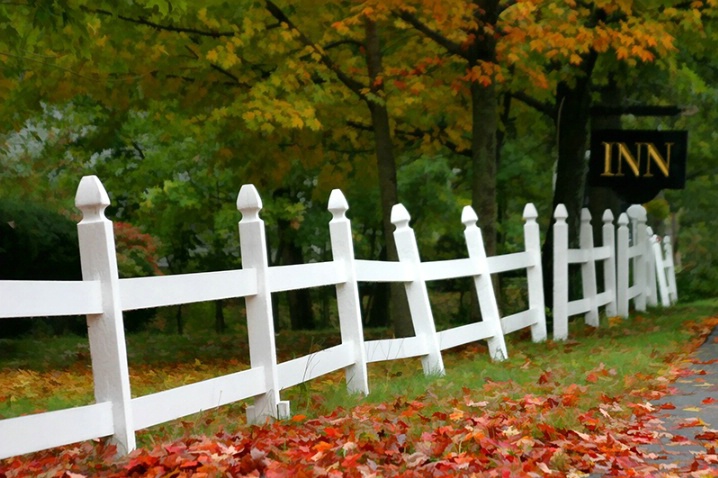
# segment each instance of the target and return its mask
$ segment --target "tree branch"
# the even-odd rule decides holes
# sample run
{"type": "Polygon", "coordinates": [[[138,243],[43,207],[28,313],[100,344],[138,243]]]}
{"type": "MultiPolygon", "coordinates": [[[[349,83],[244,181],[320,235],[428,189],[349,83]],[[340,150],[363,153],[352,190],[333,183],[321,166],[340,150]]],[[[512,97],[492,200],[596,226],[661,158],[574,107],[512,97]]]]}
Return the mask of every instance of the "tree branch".
{"type": "Polygon", "coordinates": [[[522,92],[515,92],[509,94],[516,99],[553,119],[557,118],[556,117],[556,110],[552,105],[545,103],[539,101],[522,92]]]}
{"type": "Polygon", "coordinates": [[[270,0],[266,0],[265,5],[267,9],[273,17],[281,23],[285,23],[290,28],[298,33],[298,39],[306,46],[314,50],[320,57],[321,63],[333,72],[342,83],[361,98],[366,100],[366,96],[362,91],[364,85],[349,76],[335,63],[330,59],[326,53],[306,36],[284,13],[279,7],[270,0]]]}
{"type": "Polygon", "coordinates": [[[340,40],[328,43],[329,44],[324,45],[323,50],[327,50],[346,44],[355,46],[360,48],[364,46],[361,42],[355,40],[349,39],[342,39],[344,40],[340,40]]]}
{"type": "MultiPolygon", "coordinates": [[[[53,68],[66,72],[83,79],[90,81],[96,81],[96,79],[85,76],[79,73],[67,68],[45,61],[31,58],[27,56],[16,55],[5,51],[0,51],[0,56],[4,56],[10,58],[14,58],[19,60],[31,62],[36,63],[53,68]]],[[[47,58],[53,59],[55,58],[49,57],[44,57],[47,58]]]]}
{"type": "Polygon", "coordinates": [[[221,31],[203,30],[195,28],[183,27],[172,25],[165,25],[150,21],[143,17],[139,17],[135,18],[113,13],[109,11],[100,9],[94,9],[86,7],[82,7],[86,12],[107,16],[114,17],[127,22],[141,25],[160,30],[182,33],[185,33],[215,38],[235,36],[236,33],[232,31],[221,31]]]}
{"type": "MultiPolygon", "coordinates": [[[[445,147],[454,153],[461,156],[470,157],[472,156],[470,149],[460,148],[455,143],[444,138],[438,138],[438,141],[445,147]]],[[[403,130],[396,127],[395,132],[397,136],[414,138],[419,139],[423,138],[423,137],[430,132],[418,129],[410,130],[403,130]]],[[[347,120],[347,125],[363,131],[373,131],[371,126],[351,120],[347,120]]],[[[443,130],[439,130],[440,133],[443,133],[443,130]]]]}
{"type": "Polygon", "coordinates": [[[450,40],[436,31],[432,29],[418,19],[417,17],[410,13],[405,11],[396,11],[395,9],[394,14],[414,27],[414,28],[428,37],[451,53],[466,59],[468,60],[466,53],[461,47],[461,45],[450,40]]]}
{"type": "Polygon", "coordinates": [[[140,158],[144,160],[145,158],[144,152],[143,151],[141,147],[136,141],[132,141],[132,143],[131,143],[136,152],[139,154],[140,158]]]}
{"type": "Polygon", "coordinates": [[[694,113],[695,107],[687,106],[673,106],[634,105],[613,107],[611,106],[596,105],[591,107],[590,111],[592,116],[617,116],[622,115],[645,116],[673,116],[684,115],[694,113]]]}

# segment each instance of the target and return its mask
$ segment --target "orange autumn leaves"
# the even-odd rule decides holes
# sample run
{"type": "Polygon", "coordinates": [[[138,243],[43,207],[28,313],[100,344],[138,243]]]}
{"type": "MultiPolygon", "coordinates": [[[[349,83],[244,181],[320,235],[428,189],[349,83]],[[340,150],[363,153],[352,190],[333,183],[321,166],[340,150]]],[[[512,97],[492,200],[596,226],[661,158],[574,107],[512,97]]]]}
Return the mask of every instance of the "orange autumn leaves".
{"type": "MultiPolygon", "coordinates": [[[[480,6],[490,9],[494,2],[450,2],[393,0],[386,2],[366,2],[356,8],[353,16],[333,24],[335,31],[348,33],[364,14],[375,20],[390,23],[401,30],[410,30],[410,26],[393,16],[399,12],[407,12],[421,19],[425,24],[448,40],[461,45],[467,50],[471,48],[491,48],[489,43],[496,42],[495,60],[487,59],[467,68],[459,78],[461,82],[475,82],[485,86],[494,83],[504,83],[512,77],[522,77],[542,90],[552,87],[557,64],[579,66],[590,52],[608,55],[615,60],[633,65],[639,62],[651,62],[676,50],[674,31],[677,25],[701,10],[714,7],[698,1],[687,10],[654,8],[628,0],[600,0],[589,4],[572,1],[525,0],[497,6],[501,11],[494,22],[480,6]]],[[[411,83],[402,78],[394,84],[401,90],[411,83]]],[[[406,72],[411,68],[396,65],[396,70],[406,72]]],[[[426,58],[434,57],[436,51],[426,51],[426,58]]],[[[422,43],[420,48],[432,49],[430,44],[422,43]]],[[[391,77],[392,65],[387,67],[387,75],[391,77]]],[[[561,75],[570,74],[570,70],[562,69],[561,75]]],[[[445,60],[446,65],[453,60],[445,60]]]]}

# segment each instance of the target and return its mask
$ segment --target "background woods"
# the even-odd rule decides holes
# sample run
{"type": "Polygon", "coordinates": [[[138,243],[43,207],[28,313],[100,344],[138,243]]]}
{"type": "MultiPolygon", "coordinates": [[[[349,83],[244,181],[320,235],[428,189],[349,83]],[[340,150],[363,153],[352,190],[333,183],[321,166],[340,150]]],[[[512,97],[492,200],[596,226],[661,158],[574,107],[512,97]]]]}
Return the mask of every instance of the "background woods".
{"type": "MultiPolygon", "coordinates": [[[[716,157],[712,127],[715,122],[715,2],[602,0],[588,3],[543,0],[438,2],[433,0],[342,2],[204,1],[139,1],[30,0],[0,3],[0,213],[0,278],[10,278],[7,259],[17,252],[12,236],[24,234],[23,247],[33,247],[60,270],[64,246],[45,247],[36,226],[23,224],[12,213],[18,200],[75,221],[78,213],[69,201],[81,175],[98,174],[112,196],[111,219],[123,223],[125,275],[225,270],[240,265],[234,198],[238,185],[252,182],[266,194],[263,215],[273,228],[268,246],[273,265],[326,259],[328,247],[324,201],[332,188],[343,188],[352,207],[358,257],[395,259],[390,210],[400,200],[415,214],[412,219],[425,261],[455,250],[460,237],[444,224],[446,212],[471,203],[476,209],[489,253],[514,251],[520,243],[519,217],[523,203],[534,202],[539,209],[547,261],[552,241],[547,221],[558,202],[566,204],[570,221],[578,221],[582,205],[621,207],[585,188],[587,139],[591,128],[689,129],[690,141],[687,190],[666,192],[648,206],[655,227],[667,227],[677,240],[682,298],[716,289],[714,226],[708,205],[715,204],[716,157]],[[671,106],[673,116],[641,116],[646,106],[671,106]]],[[[413,333],[404,302],[379,286],[361,290],[370,325],[392,325],[399,337],[413,333]]],[[[329,325],[324,298],[299,290],[279,299],[290,305],[278,325],[305,328],[329,325]]],[[[218,332],[225,330],[224,304],[218,303],[211,313],[218,332]]],[[[172,319],[183,332],[183,310],[178,307],[172,319]]],[[[59,223],[52,240],[70,241],[59,223]]],[[[513,300],[509,283],[503,285],[505,307],[513,300]]]]}

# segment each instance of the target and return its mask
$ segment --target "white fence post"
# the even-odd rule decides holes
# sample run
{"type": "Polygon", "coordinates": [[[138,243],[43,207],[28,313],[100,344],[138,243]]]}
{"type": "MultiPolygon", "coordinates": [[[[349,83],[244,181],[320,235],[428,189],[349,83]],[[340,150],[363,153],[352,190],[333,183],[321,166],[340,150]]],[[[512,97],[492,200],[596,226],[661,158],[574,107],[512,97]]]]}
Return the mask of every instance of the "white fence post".
{"type": "Polygon", "coordinates": [[[678,299],[675,272],[675,267],[673,255],[673,250],[671,238],[670,236],[665,236],[663,241],[665,254],[666,268],[666,273],[671,301],[671,303],[675,303],[678,299]]]}
{"type": "Polygon", "coordinates": [[[609,257],[603,261],[603,273],[604,291],[609,293],[611,297],[610,301],[606,303],[605,310],[606,315],[610,317],[617,315],[617,296],[616,273],[616,266],[617,262],[616,257],[615,229],[613,224],[614,216],[610,209],[606,209],[603,214],[602,241],[602,246],[609,248],[609,257]]]}
{"type": "MultiPolygon", "coordinates": [[[[658,257],[656,257],[654,245],[658,242],[657,236],[655,236],[651,227],[647,227],[646,230],[646,281],[646,299],[647,305],[653,307],[658,305],[658,296],[657,277],[658,257]]],[[[659,247],[659,254],[662,254],[662,252],[659,247]]]]}
{"type": "Polygon", "coordinates": [[[339,189],[334,189],[330,195],[328,203],[328,210],[332,213],[333,217],[329,224],[332,252],[335,263],[340,264],[344,269],[347,281],[336,286],[337,301],[342,343],[350,343],[353,350],[354,364],[345,369],[345,374],[348,391],[369,394],[367,369],[366,350],[364,343],[359,291],[355,267],[355,260],[352,237],[351,224],[345,213],[349,208],[345,197],[339,189]]]}
{"type": "Polygon", "coordinates": [[[658,283],[658,289],[660,294],[661,304],[663,307],[667,307],[671,305],[671,300],[667,282],[665,263],[663,257],[663,250],[660,239],[657,235],[652,235],[651,238],[652,254],[654,258],[655,265],[653,274],[658,283]]]}
{"type": "Polygon", "coordinates": [[[633,205],[628,208],[627,212],[631,220],[633,237],[631,242],[633,246],[637,248],[637,254],[634,258],[633,263],[633,272],[635,279],[635,283],[638,289],[638,294],[635,298],[635,309],[638,311],[646,311],[647,289],[648,284],[647,279],[647,258],[648,254],[646,222],[647,218],[645,209],[639,205],[633,205]]]}
{"type": "Polygon", "coordinates": [[[541,248],[540,229],[537,221],[538,213],[535,207],[532,203],[528,203],[525,207],[523,212],[524,226],[524,239],[526,252],[532,256],[533,265],[527,268],[527,283],[528,289],[529,309],[535,311],[538,315],[538,321],[531,326],[532,342],[539,342],[547,340],[546,315],[546,310],[544,298],[542,263],[541,256],[541,248]]]}
{"type": "Polygon", "coordinates": [[[415,333],[417,337],[422,337],[428,346],[429,353],[422,357],[422,365],[425,374],[443,374],[445,369],[432,313],[426,284],[422,277],[421,268],[421,262],[413,228],[409,227],[410,215],[402,204],[397,204],[392,207],[391,221],[395,226],[394,236],[399,260],[411,268],[414,281],[404,283],[415,333]]]}
{"type": "Polygon", "coordinates": [[[239,226],[242,269],[252,269],[256,270],[257,286],[257,295],[246,296],[247,321],[251,368],[263,368],[267,393],[256,396],[253,405],[247,407],[247,422],[252,423],[261,423],[268,418],[289,418],[289,401],[280,401],[275,338],[271,297],[268,279],[268,257],[264,221],[258,216],[262,206],[261,199],[254,185],[242,185],[237,200],[237,207],[242,214],[239,226]]]}
{"type": "Polygon", "coordinates": [[[480,273],[474,276],[473,280],[478,299],[483,322],[489,324],[494,336],[487,339],[489,353],[493,360],[499,361],[506,359],[508,355],[501,323],[501,319],[492,282],[481,231],[477,225],[478,218],[474,210],[469,206],[465,206],[462,212],[461,220],[465,227],[464,234],[469,258],[476,262],[480,273]]]}
{"type": "Polygon", "coordinates": [[[553,334],[554,340],[566,340],[568,336],[568,303],[569,299],[568,276],[568,226],[566,221],[568,217],[567,210],[563,204],[558,204],[554,212],[555,222],[553,226],[553,334]]]}
{"type": "Polygon", "coordinates": [[[580,248],[587,254],[586,261],[581,264],[582,286],[583,298],[590,300],[590,305],[589,309],[585,314],[585,323],[594,327],[599,327],[598,307],[596,301],[597,292],[596,275],[596,271],[594,255],[594,249],[593,230],[591,224],[591,214],[587,208],[583,208],[581,212],[581,220],[579,238],[580,248]]]}
{"type": "Polygon", "coordinates": [[[629,288],[630,284],[629,277],[629,264],[630,260],[629,253],[629,221],[627,213],[622,213],[619,217],[618,222],[617,241],[616,264],[617,302],[617,314],[626,319],[629,315],[629,288]]]}
{"type": "MultiPolygon", "coordinates": [[[[75,206],[82,211],[83,217],[78,226],[78,234],[83,280],[100,281],[103,309],[101,314],[87,316],[88,333],[91,355],[96,403],[111,402],[114,432],[111,440],[117,447],[119,454],[126,454],[136,448],[131,402],[131,395],[126,346],[119,289],[119,280],[112,222],[105,217],[104,211],[111,204],[108,195],[99,179],[95,176],[84,176],[77,189],[75,206]]],[[[82,427],[81,423],[70,425],[82,427]]]]}

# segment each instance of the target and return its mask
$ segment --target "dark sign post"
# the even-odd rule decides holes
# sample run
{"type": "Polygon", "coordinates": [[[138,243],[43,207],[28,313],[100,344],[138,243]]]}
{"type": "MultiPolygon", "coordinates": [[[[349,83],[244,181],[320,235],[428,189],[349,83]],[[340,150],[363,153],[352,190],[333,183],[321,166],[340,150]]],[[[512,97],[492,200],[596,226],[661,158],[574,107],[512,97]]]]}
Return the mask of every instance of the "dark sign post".
{"type": "Polygon", "coordinates": [[[687,131],[617,130],[597,130],[592,133],[588,181],[589,185],[610,188],[627,203],[644,203],[652,199],[661,189],[683,189],[685,181],[687,150],[687,131]]]}

